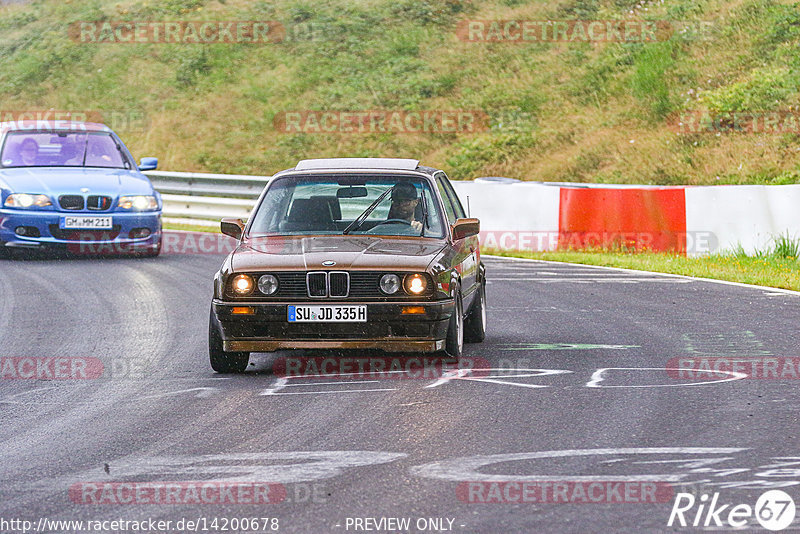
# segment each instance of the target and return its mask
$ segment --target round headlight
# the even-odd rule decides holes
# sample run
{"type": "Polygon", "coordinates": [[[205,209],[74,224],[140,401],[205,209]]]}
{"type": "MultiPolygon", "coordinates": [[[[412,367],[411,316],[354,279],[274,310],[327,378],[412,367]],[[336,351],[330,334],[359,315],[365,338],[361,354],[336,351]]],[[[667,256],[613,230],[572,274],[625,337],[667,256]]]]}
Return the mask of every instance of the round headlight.
{"type": "Polygon", "coordinates": [[[233,278],[232,283],[232,288],[235,293],[243,296],[252,293],[254,287],[253,278],[246,274],[239,274],[233,278]]]}
{"type": "Polygon", "coordinates": [[[411,295],[419,295],[425,292],[427,288],[427,278],[421,274],[412,274],[406,276],[404,280],[404,287],[407,293],[411,295]]]}
{"type": "Polygon", "coordinates": [[[275,276],[270,274],[266,274],[261,276],[258,281],[258,288],[261,293],[265,295],[272,295],[277,291],[278,287],[278,280],[275,276]]]}
{"type": "Polygon", "coordinates": [[[150,204],[149,198],[142,196],[138,196],[134,198],[133,203],[133,207],[137,210],[143,210],[147,209],[150,204]]]}
{"type": "Polygon", "coordinates": [[[380,290],[386,294],[390,295],[394,294],[398,292],[401,284],[399,276],[392,274],[386,274],[381,277],[380,282],[380,290]]]}
{"type": "Polygon", "coordinates": [[[17,196],[18,202],[20,207],[26,208],[31,206],[34,202],[33,196],[26,194],[21,194],[17,196]]]}

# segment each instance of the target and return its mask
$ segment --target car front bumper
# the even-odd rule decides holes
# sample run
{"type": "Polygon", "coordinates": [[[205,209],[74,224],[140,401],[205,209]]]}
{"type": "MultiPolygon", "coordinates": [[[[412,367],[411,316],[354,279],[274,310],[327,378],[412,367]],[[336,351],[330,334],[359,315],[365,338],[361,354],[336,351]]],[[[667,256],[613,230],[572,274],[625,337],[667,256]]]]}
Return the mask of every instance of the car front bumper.
{"type": "Polygon", "coordinates": [[[71,212],[35,210],[0,209],[0,246],[23,248],[65,247],[73,252],[96,253],[124,251],[130,249],[138,250],[156,247],[161,239],[161,212],[71,212]],[[65,216],[112,216],[113,230],[59,230],[60,218],[65,216]],[[129,232],[139,228],[147,228],[151,232],[149,236],[142,238],[131,238],[129,232]],[[35,227],[40,236],[20,235],[16,232],[18,227],[35,227]]]}
{"type": "Polygon", "coordinates": [[[325,323],[321,322],[293,323],[288,322],[288,305],[318,305],[322,302],[301,302],[271,303],[219,301],[215,299],[212,304],[213,312],[220,323],[224,351],[269,352],[284,349],[378,349],[390,352],[435,352],[444,349],[450,317],[454,308],[452,300],[429,302],[324,302],[325,305],[367,305],[367,323],[325,323]],[[424,307],[424,314],[403,315],[403,309],[410,307],[424,307]],[[233,314],[233,307],[253,309],[251,314],[233,314]]]}

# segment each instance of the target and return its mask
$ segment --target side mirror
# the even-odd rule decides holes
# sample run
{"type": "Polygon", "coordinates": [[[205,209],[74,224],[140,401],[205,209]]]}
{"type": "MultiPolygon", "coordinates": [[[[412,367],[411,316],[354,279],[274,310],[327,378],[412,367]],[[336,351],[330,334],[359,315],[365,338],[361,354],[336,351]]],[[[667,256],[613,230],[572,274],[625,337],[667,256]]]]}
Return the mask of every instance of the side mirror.
{"type": "Polygon", "coordinates": [[[158,159],[153,157],[145,157],[141,159],[141,160],[138,166],[140,171],[156,170],[158,165],[158,159]]]}
{"type": "Polygon", "coordinates": [[[234,238],[238,240],[241,239],[244,229],[244,224],[241,219],[233,218],[223,218],[221,221],[221,232],[224,234],[234,238]]]}
{"type": "Polygon", "coordinates": [[[456,241],[479,234],[480,230],[480,221],[476,218],[462,218],[455,221],[451,226],[451,231],[453,236],[453,240],[456,241]]]}

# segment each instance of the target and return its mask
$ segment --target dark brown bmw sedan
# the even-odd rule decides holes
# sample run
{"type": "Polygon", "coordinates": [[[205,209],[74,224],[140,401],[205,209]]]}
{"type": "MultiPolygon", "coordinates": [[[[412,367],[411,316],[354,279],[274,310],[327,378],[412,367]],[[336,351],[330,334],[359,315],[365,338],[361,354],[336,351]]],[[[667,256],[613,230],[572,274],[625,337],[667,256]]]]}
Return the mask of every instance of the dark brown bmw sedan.
{"type": "Polygon", "coordinates": [[[216,275],[209,327],[209,354],[212,368],[218,372],[242,372],[247,367],[250,353],[290,349],[380,349],[392,352],[443,352],[453,359],[461,357],[464,341],[482,342],[486,331],[485,269],[479,255],[479,220],[468,218],[444,171],[418,165],[417,160],[366,158],[303,160],[295,167],[272,176],[245,225],[240,219],[223,219],[222,232],[240,241],[216,275]]]}

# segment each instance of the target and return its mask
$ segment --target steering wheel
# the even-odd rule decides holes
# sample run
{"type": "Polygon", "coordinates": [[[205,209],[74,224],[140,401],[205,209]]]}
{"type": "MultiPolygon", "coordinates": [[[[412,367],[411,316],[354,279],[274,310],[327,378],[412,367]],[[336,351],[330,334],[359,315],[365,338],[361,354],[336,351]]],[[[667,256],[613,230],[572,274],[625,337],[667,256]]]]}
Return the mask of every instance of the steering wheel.
{"type": "Polygon", "coordinates": [[[413,227],[412,223],[406,220],[402,219],[388,219],[377,224],[372,228],[365,233],[370,234],[381,234],[380,226],[385,225],[397,225],[401,224],[405,226],[404,228],[399,228],[394,231],[399,233],[392,235],[415,235],[416,231],[413,227]]]}
{"type": "Polygon", "coordinates": [[[390,224],[404,224],[410,226],[412,225],[412,223],[404,219],[386,219],[388,220],[381,222],[374,226],[376,227],[381,225],[390,224]]]}

